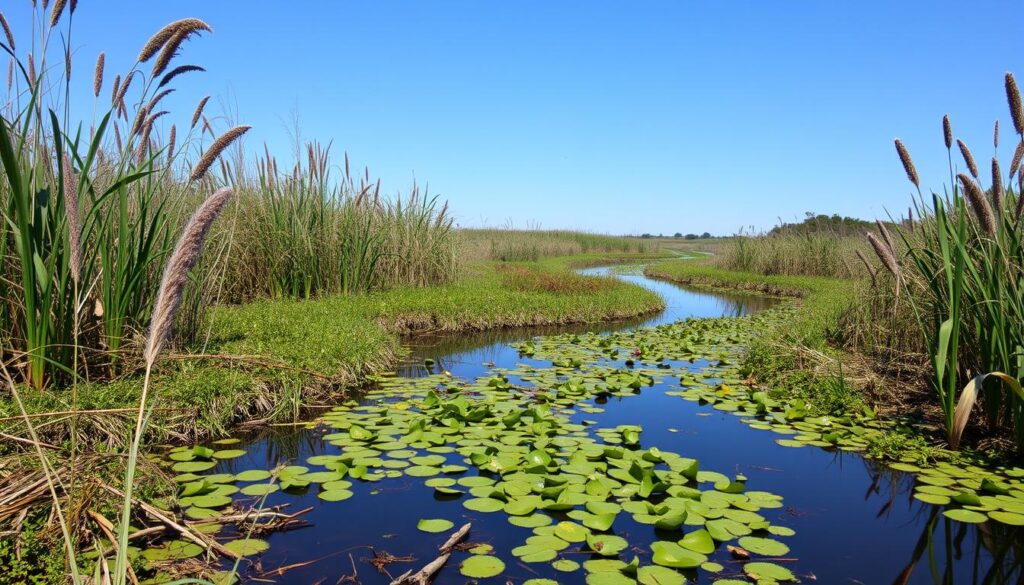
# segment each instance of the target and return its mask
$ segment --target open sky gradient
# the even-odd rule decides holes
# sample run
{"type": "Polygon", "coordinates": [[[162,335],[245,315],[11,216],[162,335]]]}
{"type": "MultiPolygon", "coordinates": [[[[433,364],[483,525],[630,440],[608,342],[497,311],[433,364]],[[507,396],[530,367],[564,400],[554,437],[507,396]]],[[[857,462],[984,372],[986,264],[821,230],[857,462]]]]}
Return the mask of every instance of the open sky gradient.
{"type": "MultiPolygon", "coordinates": [[[[440,1],[334,2],[80,0],[71,39],[78,67],[74,74],[82,119],[92,119],[91,64],[101,50],[106,52],[108,76],[128,68],[149,36],[170,20],[193,15],[210,23],[216,32],[189,42],[179,63],[199,63],[209,71],[178,79],[165,125],[186,123],[198,98],[213,93],[214,112],[253,126],[246,145],[292,160],[295,120],[303,139],[333,141],[335,152],[348,151],[355,165],[368,165],[390,194],[405,190],[414,178],[449,201],[461,225],[569,228],[615,233],[733,232],[748,226],[762,230],[810,211],[872,218],[905,210],[912,196],[891,142],[898,135],[909,145],[926,187],[941,191],[948,178],[940,121],[949,112],[955,129],[986,169],[992,153],[992,124],[998,116],[1003,130],[1001,157],[1008,159],[1015,143],[1003,92],[1003,73],[1014,70],[1024,82],[1024,3],[1018,0],[815,2],[544,1],[492,2],[440,1]]],[[[28,37],[31,2],[14,0],[1,7],[17,33],[28,37]]]]}

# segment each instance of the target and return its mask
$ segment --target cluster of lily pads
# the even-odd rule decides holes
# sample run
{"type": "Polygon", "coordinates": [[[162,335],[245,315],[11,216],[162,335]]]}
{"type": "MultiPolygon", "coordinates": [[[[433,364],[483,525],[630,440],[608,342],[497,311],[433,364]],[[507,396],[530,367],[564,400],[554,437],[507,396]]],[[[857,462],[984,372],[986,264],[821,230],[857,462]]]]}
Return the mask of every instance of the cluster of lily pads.
{"type": "MultiPolygon", "coordinates": [[[[709,362],[713,367],[683,373],[679,377],[680,390],[665,393],[736,415],[751,428],[770,431],[787,436],[776,440],[779,445],[796,448],[808,446],[861,453],[893,427],[893,422],[877,418],[868,410],[837,416],[811,416],[803,400],[784,401],[772,398],[768,392],[749,385],[741,378],[737,364],[743,349],[775,316],[767,314],[747,318],[693,319],[676,324],[603,335],[592,334],[550,336],[517,345],[522,353],[537,359],[557,361],[569,354],[576,363],[587,364],[619,359],[621,348],[631,348],[630,361],[640,362],[633,374],[657,376],[668,363],[680,360],[709,362]]],[[[961,522],[978,523],[990,520],[1016,526],[1024,525],[1024,469],[1013,467],[986,468],[979,465],[945,462],[925,463],[910,452],[899,460],[885,463],[897,471],[916,474],[915,498],[929,504],[944,506],[943,515],[961,522]]]]}

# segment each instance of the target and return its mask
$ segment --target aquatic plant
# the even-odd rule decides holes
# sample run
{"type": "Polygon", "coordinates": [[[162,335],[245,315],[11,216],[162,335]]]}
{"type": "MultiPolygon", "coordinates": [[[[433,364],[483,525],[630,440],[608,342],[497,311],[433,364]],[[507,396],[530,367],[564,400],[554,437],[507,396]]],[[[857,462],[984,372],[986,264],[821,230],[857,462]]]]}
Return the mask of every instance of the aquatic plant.
{"type": "MultiPolygon", "coordinates": [[[[985,191],[978,182],[979,172],[970,150],[962,140],[955,140],[970,174],[956,172],[952,158],[952,128],[947,115],[942,125],[949,161],[951,193],[924,198],[908,149],[897,139],[895,148],[911,182],[917,190],[916,212],[919,220],[911,224],[912,229],[898,229],[900,245],[883,244],[869,233],[868,238],[881,263],[895,278],[896,287],[912,308],[931,362],[932,381],[950,445],[957,449],[973,407],[980,396],[988,426],[1012,429],[1019,447],[1024,446],[1024,395],[1019,382],[1024,376],[1024,363],[1019,360],[1024,342],[1024,290],[1021,286],[1024,263],[1024,247],[1021,243],[1021,174],[1014,164],[1006,182],[997,159],[993,157],[991,186],[985,191]]],[[[1020,125],[1020,95],[1012,74],[1006,73],[1007,100],[1019,139],[1018,152],[1024,144],[1024,134],[1020,125]]],[[[992,142],[998,145],[998,128],[992,142]]]]}

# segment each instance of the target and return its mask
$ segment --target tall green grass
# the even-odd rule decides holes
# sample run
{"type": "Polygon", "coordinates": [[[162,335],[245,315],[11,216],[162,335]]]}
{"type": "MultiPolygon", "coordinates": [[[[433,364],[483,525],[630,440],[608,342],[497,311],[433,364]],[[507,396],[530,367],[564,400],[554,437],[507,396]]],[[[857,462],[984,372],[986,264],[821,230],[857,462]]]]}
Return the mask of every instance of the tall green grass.
{"type": "Polygon", "coordinates": [[[861,237],[851,236],[844,232],[826,228],[819,231],[800,231],[783,230],[756,235],[740,234],[717,247],[713,260],[716,266],[730,270],[768,275],[803,276],[827,276],[839,278],[851,278],[867,275],[866,269],[857,256],[857,251],[867,252],[868,248],[861,237]]]}
{"type": "MultiPolygon", "coordinates": [[[[957,141],[967,172],[958,172],[953,162],[953,133],[947,116],[943,124],[949,163],[951,190],[944,194],[922,195],[917,171],[905,146],[897,139],[896,147],[909,179],[919,191],[916,206],[918,218],[909,229],[898,229],[896,238],[887,233],[868,237],[873,249],[901,295],[896,300],[910,305],[931,364],[931,381],[951,446],[957,448],[972,410],[979,398],[987,426],[1012,432],[1018,448],[1024,447],[1024,396],[1019,381],[1024,379],[1024,255],[1021,187],[1024,183],[1019,162],[1024,151],[1024,115],[1020,94],[1012,75],[1008,73],[1005,80],[1016,145],[1008,176],[1003,174],[997,158],[993,156],[988,189],[983,189],[978,168],[968,147],[961,141],[957,141]]],[[[999,137],[996,133],[993,146],[998,150],[999,137]]]]}

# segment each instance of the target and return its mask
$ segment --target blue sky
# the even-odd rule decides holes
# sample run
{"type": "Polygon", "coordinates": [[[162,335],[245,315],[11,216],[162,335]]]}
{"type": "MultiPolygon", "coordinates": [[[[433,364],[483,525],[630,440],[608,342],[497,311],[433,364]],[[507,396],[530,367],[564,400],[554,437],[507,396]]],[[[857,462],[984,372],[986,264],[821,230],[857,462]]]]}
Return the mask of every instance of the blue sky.
{"type": "MultiPolygon", "coordinates": [[[[1001,155],[1009,159],[1014,143],[1002,85],[1004,72],[1013,70],[1024,83],[1024,3],[1013,1],[940,2],[890,1],[683,2],[675,1],[607,2],[308,1],[274,2],[81,0],[75,18],[76,81],[85,115],[91,113],[91,68],[97,52],[106,50],[109,75],[128,68],[149,36],[170,20],[193,15],[210,23],[216,32],[188,43],[180,62],[202,64],[209,72],[179,78],[167,121],[187,122],[196,100],[214,93],[213,107],[253,126],[246,144],[291,158],[290,122],[297,113],[303,139],[333,140],[337,153],[347,150],[356,166],[368,165],[390,194],[406,189],[414,178],[449,201],[461,225],[569,228],[615,233],[733,232],[747,225],[762,229],[811,211],[871,218],[906,208],[912,194],[891,144],[897,135],[907,143],[927,187],[939,190],[948,178],[940,121],[945,112],[984,168],[992,154],[992,124],[998,116],[1003,130],[1001,155]]],[[[2,8],[17,32],[26,31],[30,0],[15,0],[2,8]]]]}

